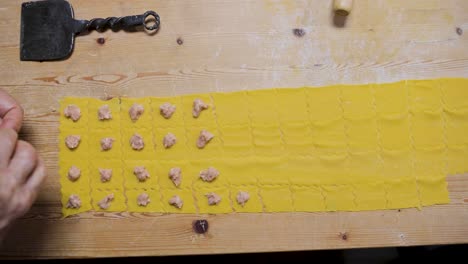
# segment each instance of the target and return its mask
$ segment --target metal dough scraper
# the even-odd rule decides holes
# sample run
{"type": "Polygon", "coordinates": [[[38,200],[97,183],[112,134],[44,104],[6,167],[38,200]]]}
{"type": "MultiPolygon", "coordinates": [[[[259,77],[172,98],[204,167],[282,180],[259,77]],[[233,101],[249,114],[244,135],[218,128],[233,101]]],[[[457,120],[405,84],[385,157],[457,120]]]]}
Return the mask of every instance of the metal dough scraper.
{"type": "Polygon", "coordinates": [[[73,9],[70,3],[64,0],[46,0],[42,1],[27,2],[22,4],[21,19],[20,59],[24,61],[44,61],[64,59],[72,53],[74,45],[74,39],[76,35],[92,30],[102,31],[108,28],[114,31],[122,30],[131,30],[138,26],[143,26],[150,31],[154,31],[158,29],[160,24],[160,17],[155,11],[148,11],[141,15],[137,15],[122,17],[97,18],[90,20],[75,20],[73,9]],[[150,25],[150,20],[145,19],[150,16],[154,17],[154,23],[150,25]]]}

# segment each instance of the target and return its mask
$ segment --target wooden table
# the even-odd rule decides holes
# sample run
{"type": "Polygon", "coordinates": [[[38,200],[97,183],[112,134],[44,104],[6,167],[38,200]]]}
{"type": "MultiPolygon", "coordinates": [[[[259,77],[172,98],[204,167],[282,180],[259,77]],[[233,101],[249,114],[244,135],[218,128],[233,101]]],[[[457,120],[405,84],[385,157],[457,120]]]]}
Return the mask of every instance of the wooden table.
{"type": "Polygon", "coordinates": [[[461,175],[448,176],[451,204],[415,209],[362,212],[201,215],[178,215],[111,213],[87,213],[65,219],[61,219],[60,190],[57,162],[58,140],[58,100],[64,96],[89,96],[103,98],[110,96],[164,96],[200,92],[280,87],[315,86],[340,83],[386,82],[407,79],[446,77],[468,77],[468,0],[355,0],[354,8],[347,21],[335,19],[331,13],[331,1],[317,0],[303,1],[277,0],[165,0],[153,1],[71,0],[77,18],[85,19],[115,15],[139,14],[154,8],[162,17],[162,28],[157,34],[114,32],[96,33],[78,37],[73,55],[63,62],[19,62],[20,0],[0,0],[0,86],[20,101],[26,112],[22,137],[30,141],[46,159],[49,175],[37,202],[28,215],[18,221],[0,252],[1,258],[50,258],[195,254],[299,250],[460,243],[468,243],[468,177],[461,175]],[[204,235],[194,234],[191,222],[196,219],[208,219],[209,231],[204,235]],[[306,35],[299,37],[292,33],[295,28],[303,29],[306,35]]]}

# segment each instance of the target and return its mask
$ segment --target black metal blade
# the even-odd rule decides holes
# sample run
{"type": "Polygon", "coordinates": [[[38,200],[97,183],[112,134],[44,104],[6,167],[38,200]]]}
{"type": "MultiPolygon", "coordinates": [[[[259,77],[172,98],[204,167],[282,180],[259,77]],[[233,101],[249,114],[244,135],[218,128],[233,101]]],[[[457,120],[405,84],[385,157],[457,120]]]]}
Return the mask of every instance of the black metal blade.
{"type": "Polygon", "coordinates": [[[38,61],[57,60],[65,58],[69,56],[73,50],[75,34],[73,28],[74,23],[73,14],[73,10],[71,6],[67,1],[59,0],[48,0],[46,1],[27,2],[22,4],[21,23],[20,59],[24,61],[38,61]]]}

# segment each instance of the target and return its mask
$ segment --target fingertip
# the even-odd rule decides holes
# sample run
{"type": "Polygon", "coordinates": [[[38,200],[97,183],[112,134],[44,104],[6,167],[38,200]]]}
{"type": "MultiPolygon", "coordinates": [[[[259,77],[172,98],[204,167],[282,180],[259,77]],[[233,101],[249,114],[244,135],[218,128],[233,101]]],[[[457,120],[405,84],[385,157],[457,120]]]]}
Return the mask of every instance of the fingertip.
{"type": "Polygon", "coordinates": [[[21,120],[9,118],[4,118],[0,123],[0,128],[3,128],[10,129],[16,132],[17,134],[21,130],[22,122],[22,117],[21,120]]]}
{"type": "Polygon", "coordinates": [[[18,134],[12,129],[8,128],[1,128],[0,126],[0,168],[2,168],[7,167],[10,162],[11,157],[14,155],[15,150],[17,143],[18,134]]]}
{"type": "Polygon", "coordinates": [[[46,178],[47,174],[47,168],[46,168],[44,160],[40,157],[38,157],[37,169],[39,174],[42,175],[42,180],[44,180],[46,178]]]}
{"type": "Polygon", "coordinates": [[[2,121],[0,123],[0,127],[4,127],[13,129],[17,132],[19,132],[21,127],[24,116],[24,110],[18,102],[10,95],[4,90],[0,89],[0,113],[2,121]]]}

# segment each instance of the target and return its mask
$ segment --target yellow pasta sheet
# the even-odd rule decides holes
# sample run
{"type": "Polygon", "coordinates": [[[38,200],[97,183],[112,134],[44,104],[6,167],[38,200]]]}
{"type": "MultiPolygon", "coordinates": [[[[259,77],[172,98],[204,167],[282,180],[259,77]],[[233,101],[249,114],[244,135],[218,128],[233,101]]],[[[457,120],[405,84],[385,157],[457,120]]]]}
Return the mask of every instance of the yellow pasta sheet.
{"type": "Polygon", "coordinates": [[[101,211],[97,203],[108,194],[113,193],[115,197],[107,211],[186,213],[274,212],[354,211],[416,207],[448,203],[449,199],[445,177],[449,173],[468,172],[468,79],[438,79],[432,80],[403,81],[389,84],[349,85],[337,85],[317,88],[309,87],[259,90],[228,93],[213,93],[161,98],[115,98],[107,102],[91,98],[64,98],[61,102],[60,133],[60,175],[64,216],[90,210],[101,211]],[[83,116],[75,123],[63,115],[64,108],[71,104],[79,106],[83,116]],[[204,149],[197,149],[196,144],[199,133],[203,128],[216,136],[204,149]],[[199,176],[200,171],[212,166],[220,171],[219,177],[212,182],[203,182],[199,176]],[[192,102],[199,97],[210,106],[197,119],[192,116],[192,102]],[[135,102],[144,105],[145,111],[136,123],[130,119],[128,111],[135,102]],[[131,149],[129,139],[135,133],[142,135],[146,146],[141,152],[131,149]],[[159,106],[167,101],[176,106],[176,112],[169,120],[161,116],[159,106]],[[69,135],[81,135],[81,143],[77,149],[69,151],[63,140],[69,135]],[[174,166],[182,169],[182,183],[177,188],[167,175],[174,166]],[[145,166],[151,177],[145,182],[138,181],[133,173],[135,166],[145,166]],[[112,112],[112,120],[98,121],[97,110],[107,104],[112,112]],[[67,174],[71,165],[81,168],[81,177],[75,182],[68,181],[67,174]],[[77,194],[83,203],[79,209],[66,208],[70,194],[77,194]],[[113,137],[115,141],[111,151],[102,151],[99,142],[103,137],[113,137]],[[178,140],[170,150],[163,147],[163,137],[172,132],[178,140]],[[111,181],[101,183],[99,170],[104,168],[113,169],[111,181]],[[210,206],[205,195],[212,191],[222,198],[218,205],[210,206]],[[145,207],[137,205],[137,197],[142,193],[147,193],[152,201],[145,207]],[[242,207],[235,198],[240,191],[248,192],[251,198],[242,207]],[[170,205],[168,200],[176,194],[185,202],[181,209],[170,205]]]}

